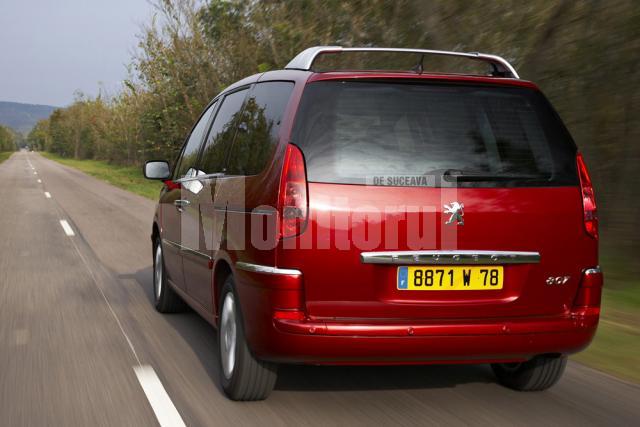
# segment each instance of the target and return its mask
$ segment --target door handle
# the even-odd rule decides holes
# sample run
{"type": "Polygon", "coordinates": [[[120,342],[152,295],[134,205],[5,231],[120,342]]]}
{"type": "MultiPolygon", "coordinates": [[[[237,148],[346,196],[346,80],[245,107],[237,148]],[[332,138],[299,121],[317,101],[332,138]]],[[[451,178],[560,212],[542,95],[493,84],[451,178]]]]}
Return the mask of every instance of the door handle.
{"type": "Polygon", "coordinates": [[[179,212],[183,212],[185,207],[189,206],[192,203],[188,200],[180,200],[180,199],[174,201],[174,205],[179,212]]]}

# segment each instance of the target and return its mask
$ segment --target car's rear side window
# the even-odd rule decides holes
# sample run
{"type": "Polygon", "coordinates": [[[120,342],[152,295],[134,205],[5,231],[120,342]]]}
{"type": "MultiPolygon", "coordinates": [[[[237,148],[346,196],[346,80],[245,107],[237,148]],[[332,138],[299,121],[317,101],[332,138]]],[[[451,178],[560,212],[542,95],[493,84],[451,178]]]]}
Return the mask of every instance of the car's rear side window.
{"type": "Polygon", "coordinates": [[[576,183],[575,162],[575,145],[543,95],[533,89],[482,85],[420,84],[385,82],[324,81],[309,84],[305,89],[297,116],[292,139],[304,152],[309,180],[313,182],[371,184],[374,177],[398,175],[434,175],[433,185],[439,185],[441,177],[447,175],[476,177],[460,184],[465,186],[502,185],[572,185],[576,183]]]}
{"type": "Polygon", "coordinates": [[[234,141],[229,160],[228,173],[234,175],[252,175],[257,174],[265,168],[267,162],[271,157],[277,144],[281,121],[294,86],[293,82],[274,81],[257,83],[248,97],[239,120],[240,125],[234,141]]]}

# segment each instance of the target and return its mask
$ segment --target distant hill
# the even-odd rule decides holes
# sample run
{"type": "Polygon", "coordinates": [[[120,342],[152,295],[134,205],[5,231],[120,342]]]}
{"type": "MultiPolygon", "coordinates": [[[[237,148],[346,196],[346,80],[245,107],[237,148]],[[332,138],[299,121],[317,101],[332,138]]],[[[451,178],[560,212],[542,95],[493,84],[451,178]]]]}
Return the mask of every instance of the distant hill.
{"type": "Polygon", "coordinates": [[[25,135],[28,134],[37,121],[48,117],[57,107],[45,105],[39,105],[0,101],[0,125],[8,126],[25,135]]]}

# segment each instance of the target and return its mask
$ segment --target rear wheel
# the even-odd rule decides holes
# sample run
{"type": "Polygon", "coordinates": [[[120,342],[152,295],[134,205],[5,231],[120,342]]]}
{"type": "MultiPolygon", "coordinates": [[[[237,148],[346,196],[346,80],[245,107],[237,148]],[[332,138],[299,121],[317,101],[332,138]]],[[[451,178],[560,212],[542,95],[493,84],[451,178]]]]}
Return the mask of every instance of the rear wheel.
{"type": "Polygon", "coordinates": [[[566,366],[567,360],[567,356],[539,356],[525,362],[519,363],[491,364],[492,369],[500,383],[510,388],[521,391],[540,391],[548,389],[556,383],[562,376],[566,366]]]}
{"type": "Polygon", "coordinates": [[[183,311],[185,307],[184,303],[167,282],[165,270],[164,266],[162,246],[159,238],[156,242],[154,250],[154,266],[153,289],[155,305],[156,310],[162,313],[173,313],[183,311]]]}
{"type": "Polygon", "coordinates": [[[233,277],[229,276],[224,284],[220,300],[220,322],[218,330],[219,344],[219,354],[221,377],[223,390],[230,399],[240,401],[253,401],[266,399],[273,389],[277,378],[277,365],[255,359],[248,348],[245,337],[242,319],[237,298],[234,289],[233,277]]]}

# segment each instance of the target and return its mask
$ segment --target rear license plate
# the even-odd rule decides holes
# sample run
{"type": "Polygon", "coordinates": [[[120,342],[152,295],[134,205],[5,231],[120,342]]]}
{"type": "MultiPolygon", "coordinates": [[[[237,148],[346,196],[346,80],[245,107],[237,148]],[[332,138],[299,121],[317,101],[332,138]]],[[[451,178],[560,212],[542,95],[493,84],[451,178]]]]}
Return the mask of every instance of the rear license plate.
{"type": "Polygon", "coordinates": [[[497,290],[502,289],[504,272],[502,266],[437,266],[432,267],[414,266],[400,266],[397,271],[397,289],[402,290],[497,290]]]}

